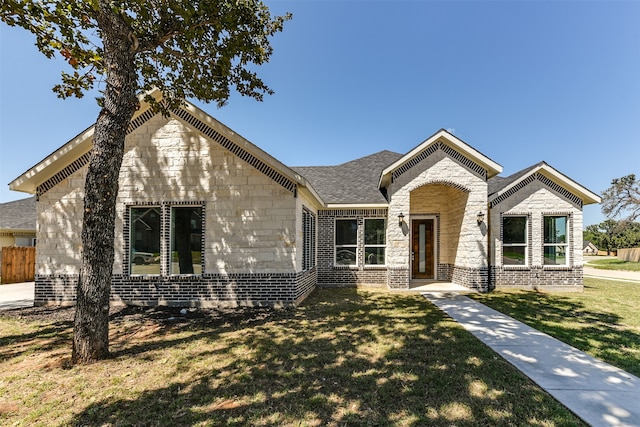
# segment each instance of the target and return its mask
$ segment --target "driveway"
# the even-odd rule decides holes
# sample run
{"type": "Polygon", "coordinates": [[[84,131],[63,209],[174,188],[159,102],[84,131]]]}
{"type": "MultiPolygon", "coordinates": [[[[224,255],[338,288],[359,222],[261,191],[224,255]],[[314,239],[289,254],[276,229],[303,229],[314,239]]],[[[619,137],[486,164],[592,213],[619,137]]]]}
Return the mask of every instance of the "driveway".
{"type": "Polygon", "coordinates": [[[584,258],[585,264],[583,265],[584,277],[594,277],[613,280],[636,282],[640,282],[640,272],[633,271],[613,270],[596,269],[589,265],[589,261],[596,259],[617,258],[615,257],[591,257],[585,256],[584,258]]]}
{"type": "Polygon", "coordinates": [[[0,285],[0,310],[14,309],[18,308],[31,307],[34,305],[34,282],[27,282],[25,283],[21,283],[0,285]]]}

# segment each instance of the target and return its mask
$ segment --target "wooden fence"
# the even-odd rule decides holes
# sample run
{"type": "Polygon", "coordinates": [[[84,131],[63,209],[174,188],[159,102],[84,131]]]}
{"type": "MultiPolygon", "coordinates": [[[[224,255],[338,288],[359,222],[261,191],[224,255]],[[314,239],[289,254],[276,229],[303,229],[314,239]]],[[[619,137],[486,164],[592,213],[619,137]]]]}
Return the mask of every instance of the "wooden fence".
{"type": "Polygon", "coordinates": [[[35,247],[3,247],[2,251],[0,283],[5,284],[34,281],[35,271],[35,247]]]}
{"type": "Polygon", "coordinates": [[[618,259],[623,261],[634,262],[640,262],[640,248],[628,248],[624,249],[618,249],[617,254],[618,259]]]}

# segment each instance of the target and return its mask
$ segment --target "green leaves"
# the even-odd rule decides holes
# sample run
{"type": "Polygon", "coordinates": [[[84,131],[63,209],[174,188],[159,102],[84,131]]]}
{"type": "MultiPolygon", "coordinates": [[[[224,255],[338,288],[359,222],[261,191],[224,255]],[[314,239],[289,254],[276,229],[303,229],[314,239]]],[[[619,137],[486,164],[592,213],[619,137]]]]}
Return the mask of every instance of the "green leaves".
{"type": "Polygon", "coordinates": [[[634,173],[620,178],[613,179],[609,188],[602,193],[602,213],[609,218],[615,218],[621,216],[626,215],[625,221],[629,222],[634,220],[640,216],[640,180],[637,180],[634,173]]]}
{"type": "MultiPolygon", "coordinates": [[[[258,76],[253,67],[268,62],[273,51],[269,38],[281,31],[290,14],[272,17],[267,7],[258,0],[149,0],[112,1],[109,6],[114,14],[119,15],[130,28],[126,43],[130,43],[138,76],[139,89],[145,91],[157,87],[168,95],[169,106],[185,98],[196,98],[206,102],[215,102],[220,106],[225,104],[232,89],[243,95],[259,100],[273,92],[258,76]]],[[[50,59],[57,54],[62,56],[73,72],[62,71],[61,83],[52,88],[62,99],[70,96],[81,97],[98,82],[102,82],[108,71],[104,65],[103,36],[97,22],[99,0],[44,0],[40,1],[6,0],[0,18],[9,25],[22,27],[35,35],[37,48],[50,59]]]]}

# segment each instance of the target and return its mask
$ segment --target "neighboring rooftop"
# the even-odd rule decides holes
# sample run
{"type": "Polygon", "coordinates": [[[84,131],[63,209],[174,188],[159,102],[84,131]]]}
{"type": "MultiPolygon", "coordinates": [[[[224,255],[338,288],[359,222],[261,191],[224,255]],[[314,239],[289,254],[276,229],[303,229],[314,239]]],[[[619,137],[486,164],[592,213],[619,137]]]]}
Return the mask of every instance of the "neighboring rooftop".
{"type": "Polygon", "coordinates": [[[28,198],[4,203],[0,203],[0,230],[36,230],[36,204],[35,197],[28,198]]]}
{"type": "Polygon", "coordinates": [[[382,170],[402,157],[401,154],[386,150],[335,166],[308,166],[291,168],[307,179],[323,200],[329,204],[371,204],[388,203],[377,186],[382,170]]]}

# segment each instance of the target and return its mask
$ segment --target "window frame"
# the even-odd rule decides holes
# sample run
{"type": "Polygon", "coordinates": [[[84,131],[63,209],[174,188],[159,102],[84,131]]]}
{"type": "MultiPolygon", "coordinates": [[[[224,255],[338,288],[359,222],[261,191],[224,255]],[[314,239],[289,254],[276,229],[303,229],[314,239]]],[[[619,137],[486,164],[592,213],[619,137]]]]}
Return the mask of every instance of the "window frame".
{"type": "MultiPolygon", "coordinates": [[[[204,238],[204,206],[199,204],[167,204],[168,228],[168,234],[167,238],[168,246],[168,260],[167,271],[169,276],[198,276],[203,274],[204,270],[204,244],[203,246],[204,238]],[[184,208],[200,208],[200,243],[199,252],[200,250],[200,273],[173,273],[173,261],[174,229],[174,209],[182,209],[184,208]]],[[[191,263],[195,266],[196,264],[191,263]]]]}
{"type": "Polygon", "coordinates": [[[529,257],[530,259],[530,235],[529,231],[530,225],[530,218],[528,214],[514,214],[502,215],[500,227],[501,227],[501,263],[504,268],[521,268],[530,266],[529,257]],[[513,218],[525,218],[524,231],[524,243],[505,243],[504,230],[505,229],[504,224],[505,219],[510,219],[513,218]],[[505,264],[504,260],[505,256],[505,247],[524,247],[524,264],[505,264]]]}
{"type": "Polygon", "coordinates": [[[130,276],[162,276],[163,269],[162,262],[163,246],[162,231],[163,211],[162,204],[156,203],[147,203],[149,204],[131,205],[127,206],[128,216],[128,234],[129,232],[127,250],[128,258],[127,262],[128,274],[130,276]],[[136,232],[135,234],[133,211],[135,209],[154,209],[154,208],[158,210],[159,220],[158,242],[159,252],[159,271],[156,273],[135,273],[133,268],[135,257],[133,257],[133,251],[135,246],[135,242],[136,232]]]}
{"type": "Polygon", "coordinates": [[[345,268],[357,268],[359,259],[358,252],[358,237],[359,233],[358,218],[347,217],[349,218],[335,218],[334,223],[334,234],[333,238],[334,248],[334,252],[333,257],[334,267],[345,268]],[[338,229],[337,224],[341,221],[354,221],[356,226],[356,233],[355,242],[352,244],[345,244],[337,245],[337,231],[338,229]],[[341,248],[355,248],[355,259],[353,264],[339,264],[337,261],[337,255],[341,248]]]}
{"type": "Polygon", "coordinates": [[[161,277],[190,276],[202,276],[205,272],[206,207],[206,203],[202,201],[196,202],[157,202],[125,204],[125,212],[123,236],[124,242],[123,271],[124,275],[138,277],[142,276],[161,277]],[[200,234],[200,250],[201,256],[199,273],[172,273],[172,252],[173,238],[172,221],[174,208],[200,208],[201,215],[200,234]],[[134,209],[152,209],[157,209],[159,217],[159,273],[134,273],[132,252],[135,245],[135,230],[132,213],[134,209]]]}
{"type": "Polygon", "coordinates": [[[386,267],[386,257],[387,253],[386,248],[387,247],[386,240],[387,222],[387,218],[381,217],[372,217],[368,218],[364,218],[363,227],[363,258],[362,262],[364,267],[368,268],[375,267],[386,267]],[[373,244],[367,243],[366,240],[367,221],[372,221],[375,220],[377,221],[382,220],[383,222],[383,233],[384,243],[382,244],[377,243],[373,244]],[[381,264],[375,263],[367,263],[367,248],[383,248],[384,250],[383,262],[381,264]]]}
{"type": "Polygon", "coordinates": [[[302,245],[302,271],[307,271],[315,268],[316,264],[316,217],[310,210],[303,206],[302,213],[302,232],[303,236],[302,245]]]}
{"type": "Polygon", "coordinates": [[[542,266],[545,268],[562,268],[570,266],[570,215],[563,213],[547,213],[542,215],[542,266]],[[564,243],[551,242],[547,243],[547,232],[546,228],[547,218],[565,218],[564,228],[565,227],[564,243]],[[549,247],[564,248],[564,258],[565,262],[562,264],[550,264],[546,263],[547,258],[546,253],[546,248],[551,248],[549,247]]]}

